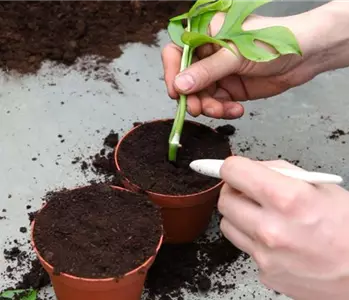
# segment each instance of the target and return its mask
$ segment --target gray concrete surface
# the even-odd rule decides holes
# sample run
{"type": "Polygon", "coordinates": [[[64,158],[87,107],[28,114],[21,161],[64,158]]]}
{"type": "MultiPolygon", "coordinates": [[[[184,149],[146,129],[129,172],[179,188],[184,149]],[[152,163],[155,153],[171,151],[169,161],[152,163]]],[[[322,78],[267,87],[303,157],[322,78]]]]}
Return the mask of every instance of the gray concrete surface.
{"type": "MultiPolygon", "coordinates": [[[[101,139],[112,128],[119,132],[124,132],[130,128],[135,120],[141,121],[174,116],[175,102],[168,99],[162,77],[162,68],[159,48],[168,41],[167,34],[163,31],[159,36],[159,47],[149,47],[137,44],[127,45],[123,56],[112,63],[111,69],[120,84],[121,94],[104,81],[92,79],[85,81],[85,76],[72,68],[55,67],[46,62],[37,76],[21,76],[0,74],[0,167],[0,216],[6,214],[6,219],[0,220],[0,272],[4,271],[9,263],[4,260],[2,250],[8,246],[7,240],[17,238],[21,243],[29,239],[29,233],[25,234],[19,232],[19,227],[28,225],[26,204],[30,204],[33,211],[41,206],[41,198],[47,190],[63,187],[74,187],[90,180],[79,171],[79,166],[70,164],[74,157],[82,155],[86,157],[98,151],[101,144],[101,139]],[[65,142],[60,143],[59,134],[63,135],[65,142]],[[130,76],[123,75],[126,70],[131,70],[130,76]],[[1,213],[4,208],[7,212],[1,213]]],[[[344,136],[336,141],[327,139],[331,132],[338,128],[348,131],[347,112],[349,108],[348,91],[348,82],[349,70],[345,69],[321,75],[310,83],[268,100],[246,103],[246,115],[242,118],[231,122],[200,117],[199,120],[212,126],[231,123],[238,129],[236,134],[232,139],[232,148],[240,155],[242,149],[250,148],[242,154],[252,158],[267,159],[276,159],[280,155],[290,160],[300,160],[300,165],[310,170],[317,170],[317,166],[322,166],[322,170],[336,173],[343,176],[348,187],[349,173],[347,144],[341,142],[349,142],[349,136],[344,136]]],[[[246,274],[240,269],[236,275],[237,289],[230,294],[222,297],[213,294],[198,296],[187,294],[186,299],[237,299],[250,300],[255,295],[257,299],[288,299],[283,296],[276,296],[258,283],[254,268],[253,262],[247,261],[245,265],[246,274]]],[[[290,14],[307,9],[320,4],[313,2],[288,1],[262,12],[274,15],[290,14]]],[[[0,291],[13,283],[0,278],[0,291]]],[[[232,276],[215,280],[233,281],[232,276]]],[[[234,266],[231,266],[231,276],[235,273],[234,266]]],[[[45,292],[52,293],[50,288],[45,292]]]]}

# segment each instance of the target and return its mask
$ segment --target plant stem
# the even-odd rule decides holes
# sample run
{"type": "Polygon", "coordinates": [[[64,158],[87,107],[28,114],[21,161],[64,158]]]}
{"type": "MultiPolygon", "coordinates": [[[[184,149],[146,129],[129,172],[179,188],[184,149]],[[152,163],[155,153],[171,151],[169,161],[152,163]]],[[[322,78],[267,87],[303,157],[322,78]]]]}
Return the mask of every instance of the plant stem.
{"type": "MultiPolygon", "coordinates": [[[[180,143],[180,139],[182,132],[186,114],[187,99],[187,95],[181,95],[178,103],[176,115],[171,132],[169,139],[169,152],[168,157],[169,161],[176,161],[177,155],[178,147],[181,147],[180,143]]],[[[191,64],[193,52],[191,48],[188,45],[184,45],[183,50],[181,62],[180,73],[184,70],[191,64]]],[[[188,21],[187,31],[190,31],[190,19],[188,21]]]]}

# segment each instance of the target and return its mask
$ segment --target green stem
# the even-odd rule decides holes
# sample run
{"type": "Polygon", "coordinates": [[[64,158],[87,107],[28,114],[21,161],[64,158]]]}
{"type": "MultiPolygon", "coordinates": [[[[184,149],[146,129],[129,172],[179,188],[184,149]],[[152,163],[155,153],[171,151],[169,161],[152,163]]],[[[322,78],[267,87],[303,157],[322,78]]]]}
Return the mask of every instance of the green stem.
{"type": "MultiPolygon", "coordinates": [[[[186,114],[187,100],[187,95],[180,95],[179,103],[178,103],[176,115],[170,135],[169,140],[169,153],[168,155],[169,161],[176,161],[177,155],[178,147],[180,147],[180,139],[182,132],[186,114]]],[[[184,70],[191,64],[193,51],[188,45],[184,45],[182,55],[180,73],[184,70]]],[[[190,31],[190,20],[188,20],[188,25],[187,30],[190,31]]]]}

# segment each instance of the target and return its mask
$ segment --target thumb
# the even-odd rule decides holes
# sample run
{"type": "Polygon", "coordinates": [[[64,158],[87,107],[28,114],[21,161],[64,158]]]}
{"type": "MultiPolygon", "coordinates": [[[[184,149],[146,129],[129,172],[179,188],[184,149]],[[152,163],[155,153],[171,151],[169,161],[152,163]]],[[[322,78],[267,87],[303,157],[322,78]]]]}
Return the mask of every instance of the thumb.
{"type": "Polygon", "coordinates": [[[241,67],[243,60],[241,56],[233,54],[230,50],[223,48],[217,52],[193,64],[176,76],[174,86],[178,93],[183,94],[191,94],[202,90],[219,80],[237,71],[241,67]]]}

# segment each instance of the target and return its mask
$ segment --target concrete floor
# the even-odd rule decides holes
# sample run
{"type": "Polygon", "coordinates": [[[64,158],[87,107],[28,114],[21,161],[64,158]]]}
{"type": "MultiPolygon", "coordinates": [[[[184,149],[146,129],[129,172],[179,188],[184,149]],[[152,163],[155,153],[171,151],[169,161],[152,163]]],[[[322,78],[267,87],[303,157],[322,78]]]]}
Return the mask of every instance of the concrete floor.
{"type": "MultiPolygon", "coordinates": [[[[29,238],[29,233],[25,234],[19,232],[19,227],[28,225],[26,204],[30,204],[34,210],[40,207],[42,196],[49,190],[61,187],[73,187],[87,182],[91,177],[85,177],[81,172],[78,165],[72,165],[71,161],[77,156],[88,156],[98,151],[101,145],[101,139],[113,128],[118,132],[124,132],[131,128],[133,122],[174,116],[175,102],[168,99],[162,77],[162,68],[159,49],[168,41],[167,34],[163,31],[159,36],[159,47],[149,47],[137,44],[127,45],[124,55],[113,63],[111,70],[115,75],[123,93],[114,89],[107,83],[101,80],[90,79],[85,82],[85,76],[72,68],[53,67],[49,62],[44,65],[38,75],[22,77],[0,74],[0,163],[2,171],[0,173],[0,216],[4,215],[1,210],[6,208],[6,219],[0,220],[0,273],[6,269],[8,263],[3,259],[2,249],[8,247],[7,240],[17,238],[21,243],[29,238]],[[128,70],[132,70],[129,76],[122,75],[128,70]],[[63,135],[64,143],[60,142],[59,134],[63,135]]],[[[338,128],[348,131],[346,112],[349,110],[349,102],[347,98],[349,69],[345,69],[321,75],[308,84],[266,101],[246,103],[246,115],[239,120],[229,122],[204,118],[198,118],[203,122],[212,126],[230,123],[237,127],[237,132],[232,139],[233,149],[239,154],[239,149],[250,148],[243,155],[253,158],[266,159],[277,159],[278,155],[291,160],[300,160],[300,165],[310,170],[317,170],[317,166],[321,165],[323,171],[334,172],[344,177],[346,187],[348,187],[349,177],[348,155],[347,146],[342,141],[349,142],[349,136],[344,136],[335,142],[326,138],[334,130],[338,128]]],[[[237,289],[230,294],[220,298],[216,295],[196,296],[188,294],[185,299],[253,299],[253,295],[258,299],[288,299],[283,296],[276,296],[256,282],[256,274],[251,271],[255,266],[248,260],[245,264],[246,275],[243,269],[239,270],[236,278],[237,289]]],[[[281,15],[290,14],[311,8],[320,3],[294,1],[281,3],[261,12],[271,15],[281,15]]],[[[0,290],[11,285],[11,281],[0,279],[0,290]]],[[[233,280],[230,276],[216,280],[233,280]]],[[[232,265],[232,274],[236,272],[232,265]]]]}

